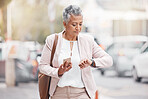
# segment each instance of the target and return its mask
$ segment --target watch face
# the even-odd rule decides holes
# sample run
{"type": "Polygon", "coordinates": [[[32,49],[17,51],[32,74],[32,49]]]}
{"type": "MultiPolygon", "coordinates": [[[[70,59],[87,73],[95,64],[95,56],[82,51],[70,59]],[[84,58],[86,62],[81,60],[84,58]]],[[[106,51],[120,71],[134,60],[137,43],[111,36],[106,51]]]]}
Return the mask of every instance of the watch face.
{"type": "Polygon", "coordinates": [[[97,67],[93,65],[95,64],[94,60],[93,59],[92,62],[91,66],[93,67],[97,67]]]}

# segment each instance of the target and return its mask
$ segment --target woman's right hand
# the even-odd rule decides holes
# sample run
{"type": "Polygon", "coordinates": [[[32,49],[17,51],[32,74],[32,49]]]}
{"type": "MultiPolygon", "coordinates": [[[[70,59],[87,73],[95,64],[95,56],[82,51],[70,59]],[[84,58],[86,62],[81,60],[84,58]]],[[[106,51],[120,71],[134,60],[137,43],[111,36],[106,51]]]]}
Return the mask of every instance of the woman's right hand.
{"type": "Polygon", "coordinates": [[[70,62],[65,61],[64,64],[61,64],[58,71],[58,76],[61,77],[65,72],[70,70],[72,67],[72,63],[70,62]]]}

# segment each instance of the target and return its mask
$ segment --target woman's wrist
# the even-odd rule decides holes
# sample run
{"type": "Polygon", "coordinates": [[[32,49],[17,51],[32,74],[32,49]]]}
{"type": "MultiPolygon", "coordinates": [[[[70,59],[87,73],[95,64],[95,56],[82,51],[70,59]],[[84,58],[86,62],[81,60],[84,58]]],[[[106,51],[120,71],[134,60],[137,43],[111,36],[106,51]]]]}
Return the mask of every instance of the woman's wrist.
{"type": "Polygon", "coordinates": [[[58,75],[60,78],[63,74],[59,72],[61,71],[58,70],[58,75]]]}

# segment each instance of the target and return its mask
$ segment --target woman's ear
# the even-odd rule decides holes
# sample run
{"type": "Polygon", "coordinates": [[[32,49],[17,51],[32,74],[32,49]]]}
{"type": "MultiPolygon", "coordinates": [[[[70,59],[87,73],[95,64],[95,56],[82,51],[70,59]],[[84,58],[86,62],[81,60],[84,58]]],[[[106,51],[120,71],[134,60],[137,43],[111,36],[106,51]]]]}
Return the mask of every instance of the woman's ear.
{"type": "Polygon", "coordinates": [[[66,23],[67,22],[63,21],[63,24],[66,29],[66,23]]]}

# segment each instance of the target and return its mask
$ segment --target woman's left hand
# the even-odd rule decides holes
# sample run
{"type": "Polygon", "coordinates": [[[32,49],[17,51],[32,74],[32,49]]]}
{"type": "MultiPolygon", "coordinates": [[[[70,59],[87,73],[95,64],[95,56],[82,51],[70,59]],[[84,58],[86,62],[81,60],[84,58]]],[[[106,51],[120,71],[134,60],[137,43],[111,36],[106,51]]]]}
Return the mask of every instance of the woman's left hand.
{"type": "Polygon", "coordinates": [[[84,59],[80,61],[79,65],[81,69],[82,69],[91,65],[92,63],[93,62],[89,59],[84,59]]]}

